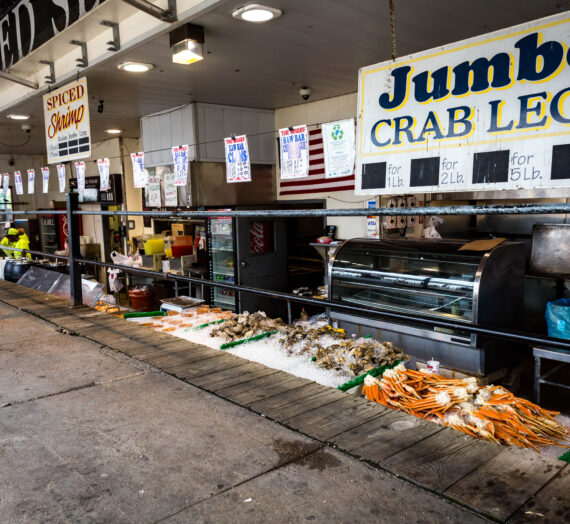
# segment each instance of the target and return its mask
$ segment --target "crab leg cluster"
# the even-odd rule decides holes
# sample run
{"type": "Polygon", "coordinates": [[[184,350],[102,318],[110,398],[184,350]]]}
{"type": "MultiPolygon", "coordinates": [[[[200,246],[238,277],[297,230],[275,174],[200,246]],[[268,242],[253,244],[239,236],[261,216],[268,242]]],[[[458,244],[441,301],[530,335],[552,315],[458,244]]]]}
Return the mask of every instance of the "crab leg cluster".
{"type": "Polygon", "coordinates": [[[560,413],[544,409],[524,399],[515,396],[500,386],[478,386],[474,377],[463,379],[449,379],[441,376],[406,369],[402,364],[393,369],[387,370],[381,378],[367,376],[364,381],[363,394],[370,400],[392,408],[398,409],[420,418],[431,420],[478,438],[482,438],[499,444],[529,447],[537,451],[539,446],[552,445],[569,447],[562,443],[570,438],[569,429],[557,423],[554,417],[560,413]]]}

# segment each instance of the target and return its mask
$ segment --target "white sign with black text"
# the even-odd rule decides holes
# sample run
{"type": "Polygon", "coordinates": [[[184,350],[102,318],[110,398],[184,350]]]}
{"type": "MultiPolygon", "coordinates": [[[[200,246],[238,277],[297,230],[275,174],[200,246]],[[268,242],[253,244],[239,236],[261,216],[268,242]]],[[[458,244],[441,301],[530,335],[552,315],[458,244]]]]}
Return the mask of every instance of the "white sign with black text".
{"type": "Polygon", "coordinates": [[[109,178],[110,167],[110,163],[108,158],[97,159],[98,168],[100,177],[100,191],[109,191],[110,187],[109,178]]]}
{"type": "Polygon", "coordinates": [[[33,169],[29,169],[27,170],[28,180],[28,194],[34,194],[35,186],[35,170],[33,169]]]}
{"type": "Polygon", "coordinates": [[[59,186],[59,192],[61,193],[65,192],[66,176],[66,172],[65,165],[57,165],[58,180],[59,186]]]}
{"type": "Polygon", "coordinates": [[[247,138],[244,134],[239,136],[224,138],[226,165],[226,179],[227,183],[246,182],[251,182],[251,169],[247,138]]]}
{"type": "Polygon", "coordinates": [[[325,178],[334,178],[347,176],[351,176],[354,172],[355,152],[355,124],[354,119],[348,119],[335,122],[321,124],[324,150],[325,174],[325,178]]]}
{"type": "Polygon", "coordinates": [[[302,125],[289,128],[284,128],[279,130],[280,144],[280,179],[293,179],[307,177],[309,173],[309,156],[308,152],[309,144],[307,125],[302,125]]]}
{"type": "Polygon", "coordinates": [[[570,25],[570,13],[564,12],[550,17],[363,68],[359,71],[356,193],[365,195],[569,187],[570,183],[570,25]]]}
{"type": "Polygon", "coordinates": [[[49,176],[50,172],[49,167],[43,167],[41,168],[42,176],[42,192],[43,194],[47,194],[49,190],[49,176]]]}

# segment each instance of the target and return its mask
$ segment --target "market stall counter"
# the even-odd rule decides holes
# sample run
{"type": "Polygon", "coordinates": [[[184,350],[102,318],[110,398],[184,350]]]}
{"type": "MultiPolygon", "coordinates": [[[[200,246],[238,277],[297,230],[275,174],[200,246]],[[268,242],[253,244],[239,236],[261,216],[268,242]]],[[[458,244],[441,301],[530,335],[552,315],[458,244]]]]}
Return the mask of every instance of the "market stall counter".
{"type": "MultiPolygon", "coordinates": [[[[522,315],[525,250],[522,244],[492,240],[490,249],[486,241],[482,244],[437,240],[380,240],[354,239],[345,242],[337,249],[332,262],[329,287],[331,300],[340,303],[437,320],[448,320],[458,323],[496,328],[519,329],[522,315]]],[[[348,314],[332,310],[331,317],[338,326],[361,336],[370,335],[406,348],[409,353],[421,361],[437,360],[443,366],[471,374],[485,375],[512,364],[521,358],[523,348],[511,343],[457,329],[448,329],[412,321],[387,321],[373,316],[348,314]]]]}

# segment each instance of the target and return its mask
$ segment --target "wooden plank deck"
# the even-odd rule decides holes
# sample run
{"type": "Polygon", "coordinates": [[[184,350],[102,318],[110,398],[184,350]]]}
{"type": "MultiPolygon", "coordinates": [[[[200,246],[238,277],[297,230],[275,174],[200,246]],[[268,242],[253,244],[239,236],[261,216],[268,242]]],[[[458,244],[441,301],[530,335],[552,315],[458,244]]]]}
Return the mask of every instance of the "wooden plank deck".
{"type": "Polygon", "coordinates": [[[359,457],[379,467],[469,508],[479,515],[486,515],[496,520],[523,523],[535,518],[552,522],[570,521],[570,464],[539,455],[532,451],[505,447],[478,440],[452,430],[367,401],[363,398],[340,392],[236,356],[189,342],[85,307],[71,308],[61,299],[0,280],[0,301],[30,313],[69,331],[149,364],[205,390],[259,413],[317,440],[359,457]]]}

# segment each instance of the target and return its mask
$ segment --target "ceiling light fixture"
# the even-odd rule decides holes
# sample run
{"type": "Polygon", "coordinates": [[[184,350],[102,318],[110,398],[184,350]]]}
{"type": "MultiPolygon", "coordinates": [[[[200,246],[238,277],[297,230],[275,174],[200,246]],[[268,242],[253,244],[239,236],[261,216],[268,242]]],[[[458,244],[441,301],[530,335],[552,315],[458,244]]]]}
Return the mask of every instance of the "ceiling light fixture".
{"type": "Polygon", "coordinates": [[[135,73],[139,73],[146,72],[154,68],[153,64],[139,62],[131,61],[127,61],[129,62],[124,62],[118,65],[118,69],[129,72],[135,73]]]}
{"type": "Polygon", "coordinates": [[[180,64],[190,64],[203,59],[203,54],[202,45],[204,42],[204,30],[202,26],[191,24],[184,24],[170,33],[170,44],[172,51],[172,62],[180,64]]]}
{"type": "Polygon", "coordinates": [[[109,134],[119,134],[123,131],[120,129],[108,129],[104,131],[109,134]]]}
{"type": "Polygon", "coordinates": [[[27,120],[31,117],[29,115],[17,114],[10,114],[6,116],[8,119],[17,120],[27,120]]]}
{"type": "Polygon", "coordinates": [[[248,22],[255,23],[263,23],[276,18],[282,15],[282,10],[260,4],[250,4],[236,10],[231,14],[234,18],[248,22]]]}

